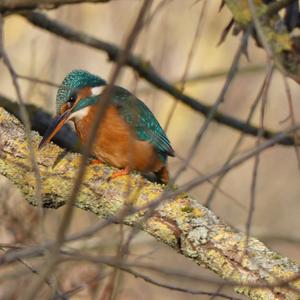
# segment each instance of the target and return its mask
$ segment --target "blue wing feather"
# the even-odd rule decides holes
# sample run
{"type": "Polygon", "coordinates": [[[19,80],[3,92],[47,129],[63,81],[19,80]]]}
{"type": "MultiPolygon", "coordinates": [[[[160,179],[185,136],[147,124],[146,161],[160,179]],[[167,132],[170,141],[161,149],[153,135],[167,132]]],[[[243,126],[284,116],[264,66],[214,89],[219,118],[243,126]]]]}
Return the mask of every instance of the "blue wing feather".
{"type": "Polygon", "coordinates": [[[127,90],[117,86],[113,88],[112,99],[113,104],[117,106],[119,110],[121,115],[124,119],[134,130],[137,136],[140,140],[147,141],[152,144],[163,160],[164,160],[169,156],[174,156],[174,151],[164,131],[161,127],[159,123],[153,114],[146,105],[127,90]]]}

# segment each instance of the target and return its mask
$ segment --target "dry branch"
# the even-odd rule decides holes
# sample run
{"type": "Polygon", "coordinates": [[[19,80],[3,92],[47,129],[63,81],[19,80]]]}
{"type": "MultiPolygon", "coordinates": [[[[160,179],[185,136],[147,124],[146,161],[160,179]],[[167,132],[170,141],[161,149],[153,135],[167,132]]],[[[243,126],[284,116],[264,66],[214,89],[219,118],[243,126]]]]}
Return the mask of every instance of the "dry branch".
{"type": "MultiPolygon", "coordinates": [[[[57,21],[51,19],[43,14],[35,12],[27,12],[22,14],[26,19],[34,25],[49,32],[65,39],[71,42],[79,43],[89,47],[103,51],[107,53],[109,60],[116,61],[117,58],[122,50],[117,46],[74,29],[57,21]]],[[[169,83],[157,73],[150,63],[130,53],[127,58],[125,64],[135,70],[138,74],[140,76],[161,90],[174,97],[194,110],[202,114],[206,117],[210,114],[213,106],[204,104],[205,101],[198,100],[182,92],[173,85],[169,83]]],[[[219,123],[230,127],[246,134],[257,136],[259,131],[257,127],[224,113],[218,111],[213,115],[213,120],[219,123]]],[[[287,137],[279,142],[281,145],[295,145],[294,137],[287,137]]],[[[278,133],[265,129],[262,136],[266,139],[270,139],[278,133]]]]}
{"type": "Polygon", "coordinates": [[[0,3],[0,12],[3,13],[10,13],[21,10],[42,9],[53,9],[63,5],[73,4],[86,3],[100,3],[108,2],[111,0],[1,0],[0,3]]]}
{"type": "MultiPolygon", "coordinates": [[[[257,39],[260,45],[262,45],[269,56],[274,60],[277,67],[283,74],[295,80],[296,82],[300,83],[300,67],[299,36],[288,32],[288,31],[281,16],[277,13],[279,9],[288,6],[292,1],[288,0],[273,2],[269,5],[264,4],[264,0],[255,0],[255,8],[260,24],[260,29],[263,36],[263,41],[261,38],[257,39]]],[[[253,16],[248,4],[248,0],[225,0],[226,5],[230,10],[236,23],[236,27],[240,29],[245,29],[249,24],[253,22],[253,16]]]]}
{"type": "MultiPolygon", "coordinates": [[[[212,270],[221,277],[238,285],[245,285],[234,288],[237,292],[247,296],[251,299],[299,299],[300,279],[300,269],[294,262],[270,250],[255,238],[250,238],[248,242],[248,248],[244,255],[245,234],[235,231],[220,220],[211,212],[186,194],[182,194],[162,204],[152,217],[145,222],[141,224],[144,210],[124,218],[123,223],[132,226],[137,226],[171,247],[179,253],[212,270]]],[[[94,213],[101,217],[112,218],[126,206],[137,208],[148,204],[159,197],[163,190],[161,185],[151,183],[137,175],[125,176],[108,181],[109,176],[113,171],[112,167],[100,165],[93,165],[88,167],[84,182],[79,196],[76,202],[77,207],[94,213]],[[128,182],[129,178],[131,183],[131,190],[128,198],[128,182]]],[[[34,188],[35,184],[34,175],[30,167],[24,131],[23,127],[17,119],[0,107],[0,173],[13,182],[24,194],[29,203],[36,205],[34,188]]],[[[57,158],[62,152],[61,148],[51,144],[42,151],[36,153],[43,182],[42,199],[45,207],[56,208],[64,204],[71,191],[73,182],[80,162],[80,155],[69,153],[57,163],[57,158]]],[[[40,142],[40,136],[32,131],[32,137],[35,147],[40,142]]]]}
{"type": "MultiPolygon", "coordinates": [[[[26,103],[25,105],[29,118],[32,131],[33,130],[39,132],[40,135],[43,135],[49,126],[53,116],[39,107],[33,104],[26,103]]],[[[73,152],[80,152],[80,143],[78,137],[68,124],[63,126],[63,127],[53,139],[53,142],[61,147],[73,152]]],[[[10,99],[0,94],[0,106],[10,113],[16,117],[22,122],[19,105],[17,102],[10,99]]]]}

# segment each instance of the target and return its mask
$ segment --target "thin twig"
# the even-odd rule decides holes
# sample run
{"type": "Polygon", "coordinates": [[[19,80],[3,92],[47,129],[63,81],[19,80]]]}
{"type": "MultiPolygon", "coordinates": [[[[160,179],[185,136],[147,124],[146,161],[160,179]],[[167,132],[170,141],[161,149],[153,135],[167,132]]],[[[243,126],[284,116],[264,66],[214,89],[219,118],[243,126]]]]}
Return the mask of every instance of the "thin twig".
{"type": "Polygon", "coordinates": [[[22,10],[46,9],[54,9],[60,7],[58,6],[74,4],[87,3],[105,3],[110,1],[112,0],[21,0],[23,1],[17,0],[10,0],[6,1],[2,1],[2,3],[0,3],[0,13],[10,14],[22,10]]]}
{"type": "Polygon", "coordinates": [[[263,151],[271,147],[275,144],[287,134],[291,134],[300,129],[300,124],[289,128],[285,131],[277,135],[263,143],[253,149],[248,151],[230,163],[202,177],[194,179],[180,187],[175,193],[186,192],[203,183],[210,179],[212,179],[227,172],[232,169],[238,166],[250,158],[263,151]]]}
{"type": "MultiPolygon", "coordinates": [[[[45,278],[44,282],[52,289],[56,298],[56,299],[60,299],[67,300],[68,298],[56,287],[53,284],[49,279],[45,278]]],[[[18,259],[18,261],[34,274],[38,276],[40,276],[39,273],[39,271],[33,267],[28,263],[24,260],[22,259],[18,259]]],[[[11,248],[10,245],[1,244],[0,248],[4,248],[8,247],[11,248]]],[[[5,251],[4,249],[1,250],[5,251]]]]}
{"type": "MultiPolygon", "coordinates": [[[[257,154],[269,148],[276,144],[279,140],[284,139],[286,135],[291,134],[295,131],[300,129],[300,125],[296,125],[277,135],[270,140],[266,141],[262,143],[257,147],[248,151],[233,161],[225,167],[218,168],[215,170],[200,178],[197,178],[191,181],[174,191],[169,191],[164,197],[164,199],[169,199],[178,195],[185,191],[189,190],[196,186],[200,185],[208,180],[220,175],[228,170],[236,167],[257,154]]],[[[16,250],[9,253],[2,258],[2,263],[9,263],[16,260],[16,258],[24,258],[32,256],[39,255],[45,251],[43,250],[53,247],[54,242],[50,241],[40,245],[24,249],[16,250]]],[[[106,226],[111,223],[117,223],[122,222],[124,218],[124,214],[122,213],[109,217],[108,217],[106,221],[100,222],[88,228],[79,233],[73,234],[66,238],[66,242],[69,242],[83,238],[91,236],[106,226]]],[[[154,201],[146,205],[143,205],[139,207],[134,207],[128,212],[127,216],[140,212],[152,207],[152,205],[156,205],[159,200],[159,204],[162,200],[161,198],[157,201],[154,201]]]]}
{"type": "MultiPolygon", "coordinates": [[[[200,41],[201,36],[201,32],[204,16],[206,10],[207,4],[207,0],[204,0],[202,5],[197,24],[196,29],[189,53],[187,59],[187,60],[183,74],[181,79],[179,83],[179,89],[182,94],[184,91],[187,77],[194,55],[196,49],[200,41]]],[[[167,118],[164,128],[167,133],[167,131],[178,104],[178,99],[175,98],[175,101],[174,101],[167,118]]]]}
{"type": "Polygon", "coordinates": [[[46,85],[57,88],[61,87],[60,86],[59,84],[46,80],[42,80],[38,78],[30,76],[18,74],[16,74],[17,78],[19,78],[23,80],[25,80],[36,83],[46,85]]]}
{"type": "Polygon", "coordinates": [[[268,5],[268,6],[267,10],[266,15],[271,16],[275,14],[281,10],[282,9],[288,6],[292,3],[299,0],[281,0],[279,1],[274,1],[268,5]]]}
{"type": "MultiPolygon", "coordinates": [[[[255,208],[256,196],[256,192],[257,178],[258,168],[260,160],[260,152],[255,155],[253,170],[251,186],[250,193],[250,202],[248,215],[246,223],[246,233],[245,248],[245,252],[247,251],[250,234],[251,227],[255,208]]],[[[263,133],[264,129],[264,125],[265,111],[267,100],[267,96],[269,89],[272,77],[273,71],[273,63],[269,62],[267,70],[266,79],[266,83],[263,90],[262,94],[262,98],[260,118],[260,129],[259,134],[256,141],[256,147],[259,147],[263,133]]]]}
{"type": "Polygon", "coordinates": [[[44,213],[43,208],[41,201],[41,194],[42,190],[41,181],[41,177],[32,141],[30,119],[26,109],[25,103],[23,99],[20,87],[18,81],[18,77],[16,72],[5,50],[3,36],[3,28],[4,22],[2,14],[0,12],[0,59],[2,58],[4,63],[8,70],[10,74],[14,88],[16,92],[17,97],[20,109],[20,115],[24,126],[27,139],[27,145],[29,152],[29,156],[34,174],[36,183],[35,188],[35,194],[36,198],[39,208],[40,216],[39,214],[42,234],[44,231],[42,218],[44,213]]]}
{"type": "MultiPolygon", "coordinates": [[[[152,0],[144,0],[144,2],[132,29],[125,43],[124,50],[117,59],[117,63],[113,70],[106,90],[103,96],[97,105],[95,118],[89,133],[87,142],[83,149],[83,154],[81,158],[81,162],[77,176],[74,182],[74,186],[67,202],[62,221],[57,231],[56,241],[52,249],[50,258],[41,274],[42,279],[48,276],[53,270],[58,261],[59,249],[64,241],[66,232],[69,228],[74,209],[74,204],[77,198],[77,196],[80,190],[81,183],[85,174],[86,166],[93,143],[102,117],[109,102],[110,93],[114,84],[115,83],[127,57],[134,44],[139,32],[140,32],[144,17],[152,2],[152,0]]],[[[28,300],[33,299],[38,290],[41,285],[41,281],[36,281],[29,288],[25,299],[28,300]]]]}
{"type": "Polygon", "coordinates": [[[204,134],[217,111],[217,110],[220,105],[224,100],[226,94],[238,69],[239,62],[241,57],[245,50],[247,46],[247,41],[250,34],[252,30],[252,26],[249,26],[242,38],[241,42],[235,55],[223,87],[219,95],[211,109],[208,115],[196,136],[196,137],[188,153],[187,158],[183,166],[179,169],[174,177],[174,183],[179,178],[182,173],[186,170],[187,166],[191,161],[204,134]]]}
{"type": "MultiPolygon", "coordinates": [[[[75,30],[69,27],[51,19],[41,13],[33,12],[21,14],[30,22],[38,27],[46,30],[70,41],[75,42],[106,52],[110,60],[116,61],[117,57],[122,50],[115,45],[95,38],[91,36],[75,30]]],[[[196,111],[207,117],[213,106],[203,104],[204,101],[200,101],[180,92],[177,88],[170,84],[160,76],[157,73],[150,64],[138,57],[130,54],[125,63],[132,68],[143,78],[161,90],[178,99],[196,111]]],[[[229,115],[224,114],[217,111],[213,117],[214,121],[250,135],[257,136],[258,128],[237,119],[229,115]]],[[[287,136],[286,138],[280,141],[280,144],[287,145],[294,145],[294,139],[287,136]]],[[[269,139],[275,136],[279,132],[273,132],[269,130],[264,130],[264,138],[269,139]]]]}
{"type": "MultiPolygon", "coordinates": [[[[267,82],[267,75],[266,75],[261,87],[252,105],[246,121],[248,125],[253,117],[260,100],[262,96],[263,91],[267,82]]],[[[217,188],[219,187],[226,176],[227,172],[225,172],[219,177],[218,178],[206,201],[205,205],[209,208],[211,207],[216,191],[217,188]]],[[[230,153],[223,166],[224,167],[229,164],[232,159],[234,158],[238,151],[245,137],[245,133],[241,133],[238,139],[234,145],[233,148],[230,153]]]]}
{"type": "MultiPolygon", "coordinates": [[[[287,81],[286,77],[283,74],[282,76],[284,84],[285,90],[287,97],[289,109],[289,115],[291,119],[291,125],[293,125],[293,127],[296,123],[295,113],[294,113],[292,97],[290,88],[287,81]]],[[[295,145],[295,147],[294,147],[299,170],[300,172],[300,152],[299,147],[295,145]]],[[[295,142],[296,144],[299,140],[299,137],[296,133],[294,136],[295,142]]]]}

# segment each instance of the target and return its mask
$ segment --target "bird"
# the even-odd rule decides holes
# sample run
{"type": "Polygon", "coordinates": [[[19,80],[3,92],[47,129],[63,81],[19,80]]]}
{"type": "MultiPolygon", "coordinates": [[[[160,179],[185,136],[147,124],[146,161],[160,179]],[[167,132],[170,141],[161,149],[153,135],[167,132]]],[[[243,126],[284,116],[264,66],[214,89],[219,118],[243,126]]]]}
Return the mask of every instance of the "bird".
{"type": "MultiPolygon", "coordinates": [[[[167,166],[167,162],[168,156],[175,156],[175,153],[167,136],[152,112],[145,104],[133,94],[121,86],[113,85],[108,94],[109,100],[102,118],[98,127],[94,142],[91,151],[91,155],[95,157],[95,162],[108,164],[119,169],[110,176],[113,178],[128,174],[133,171],[137,171],[143,173],[155,173],[158,182],[165,184],[169,183],[169,172],[167,166]]],[[[43,148],[56,134],[66,122],[71,121],[74,123],[77,134],[82,144],[86,144],[88,139],[90,129],[96,116],[97,104],[100,105],[105,91],[108,85],[104,79],[87,71],[77,69],[71,71],[66,75],[58,89],[56,97],[56,116],[50,123],[39,145],[39,149],[43,148]]]]}

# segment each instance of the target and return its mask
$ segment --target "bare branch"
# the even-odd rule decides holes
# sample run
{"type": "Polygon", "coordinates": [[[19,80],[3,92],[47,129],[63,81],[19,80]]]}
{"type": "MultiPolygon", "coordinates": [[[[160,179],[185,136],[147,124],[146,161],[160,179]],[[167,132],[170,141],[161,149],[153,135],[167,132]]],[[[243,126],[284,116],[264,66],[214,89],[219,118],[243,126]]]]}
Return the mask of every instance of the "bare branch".
{"type": "Polygon", "coordinates": [[[111,1],[109,0],[3,0],[1,1],[0,2],[0,13],[13,13],[17,11],[23,10],[42,9],[54,9],[60,6],[65,5],[73,4],[86,3],[105,3],[111,1]]]}
{"type": "MultiPolygon", "coordinates": [[[[131,226],[139,225],[141,229],[147,232],[185,256],[190,258],[200,265],[204,265],[226,280],[249,285],[236,288],[236,291],[247,296],[251,299],[277,299],[278,295],[291,299],[297,299],[298,295],[295,290],[300,288],[299,267],[287,258],[273,252],[256,239],[250,237],[247,250],[241,262],[240,257],[243,252],[246,235],[232,229],[217,218],[213,213],[185,194],[181,194],[176,197],[171,198],[160,207],[153,216],[143,223],[139,222],[143,217],[144,211],[130,215],[118,221],[131,226]],[[257,288],[260,283],[266,287],[257,288]]],[[[77,207],[109,219],[117,215],[126,206],[127,184],[128,177],[124,176],[114,180],[107,180],[114,169],[107,166],[94,166],[89,166],[80,194],[75,203],[77,207]]],[[[23,147],[26,137],[23,127],[17,120],[2,109],[0,109],[0,130],[2,134],[4,143],[0,158],[0,173],[15,183],[22,191],[29,202],[36,205],[34,188],[33,173],[29,167],[27,148],[23,147]]],[[[53,145],[48,145],[45,150],[38,153],[38,161],[42,176],[43,184],[42,200],[45,206],[54,208],[64,204],[73,186],[73,179],[77,171],[80,161],[80,156],[76,154],[67,154],[54,168],[53,165],[62,150],[58,147],[53,145]]],[[[158,199],[163,191],[162,186],[147,182],[138,175],[131,175],[130,180],[132,184],[132,194],[137,196],[131,204],[132,209],[136,209],[152,203],[154,199],[158,199]],[[134,187],[138,187],[138,192],[134,187]]],[[[32,132],[33,143],[37,147],[41,137],[32,132]]],[[[6,260],[1,258],[2,264],[6,260]]]]}
{"type": "Polygon", "coordinates": [[[226,4],[231,11],[234,19],[239,29],[247,28],[245,27],[251,23],[254,23],[257,35],[255,37],[259,47],[263,46],[263,47],[269,57],[273,59],[278,70],[298,83],[300,82],[299,53],[297,46],[297,41],[299,40],[299,36],[290,34],[287,29],[282,18],[279,14],[276,14],[277,11],[289,5],[294,0],[272,1],[273,3],[269,5],[265,4],[265,1],[259,0],[255,1],[251,0],[225,0],[226,4]]]}
{"type": "MultiPolygon", "coordinates": [[[[40,135],[43,135],[48,127],[53,117],[47,112],[38,107],[33,104],[29,104],[25,103],[26,110],[30,121],[31,129],[32,130],[39,132],[40,135]]],[[[77,136],[75,132],[71,128],[67,123],[57,134],[53,139],[53,142],[61,147],[66,149],[72,152],[80,152],[80,144],[77,136]]],[[[18,103],[0,94],[0,106],[10,113],[17,117],[22,123],[22,119],[18,103]]]]}
{"type": "MultiPolygon", "coordinates": [[[[41,273],[41,279],[45,278],[54,270],[57,263],[58,262],[59,250],[61,246],[64,242],[65,236],[70,226],[74,210],[74,205],[81,188],[82,181],[86,173],[86,167],[92,146],[95,139],[97,130],[98,130],[101,119],[104,115],[106,109],[109,102],[110,93],[120,73],[128,55],[136,40],[141,29],[147,11],[151,6],[153,0],[144,0],[144,1],[140,8],[133,26],[129,33],[129,34],[124,43],[124,51],[119,53],[116,66],[113,68],[109,82],[107,87],[103,94],[102,101],[96,105],[96,115],[88,135],[87,142],[83,147],[83,153],[80,164],[79,169],[74,181],[73,187],[66,203],[66,208],[64,212],[62,220],[56,233],[56,241],[52,248],[49,258],[45,267],[41,273]]],[[[33,299],[42,283],[42,279],[33,283],[29,287],[28,292],[24,298],[27,300],[33,299]]]]}
{"type": "Polygon", "coordinates": [[[268,5],[267,15],[272,15],[291,4],[293,2],[298,1],[296,0],[282,0],[278,1],[275,1],[272,3],[268,5]]]}
{"type": "MultiPolygon", "coordinates": [[[[115,45],[95,38],[91,36],[71,28],[56,21],[52,20],[43,14],[34,12],[21,14],[34,25],[66,39],[70,41],[75,42],[106,52],[110,60],[116,61],[119,54],[122,50],[115,45]]],[[[164,91],[170,95],[176,98],[190,107],[194,110],[202,114],[206,117],[210,114],[212,107],[213,106],[205,105],[203,101],[191,97],[185,94],[162,78],[152,67],[149,63],[136,56],[130,54],[125,62],[126,65],[132,68],[143,78],[158,88],[164,91]]],[[[213,115],[213,120],[220,123],[250,135],[257,136],[258,134],[258,128],[231,116],[218,111],[213,115]]],[[[287,137],[279,142],[280,144],[287,145],[295,145],[294,137],[287,137]]],[[[266,139],[269,139],[278,133],[269,130],[265,130],[262,136],[266,139]]]]}

